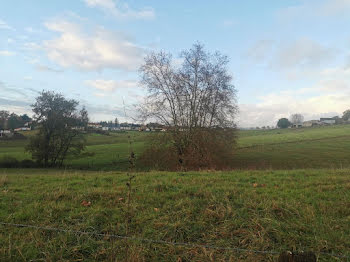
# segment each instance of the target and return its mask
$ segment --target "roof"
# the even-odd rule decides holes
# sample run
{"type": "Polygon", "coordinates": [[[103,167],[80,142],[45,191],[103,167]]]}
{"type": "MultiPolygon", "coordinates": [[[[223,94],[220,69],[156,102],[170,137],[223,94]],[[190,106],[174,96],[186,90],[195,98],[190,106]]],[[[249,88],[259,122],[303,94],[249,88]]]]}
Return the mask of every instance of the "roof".
{"type": "Polygon", "coordinates": [[[307,121],[302,122],[304,123],[316,123],[320,121],[318,120],[309,120],[307,121]]]}

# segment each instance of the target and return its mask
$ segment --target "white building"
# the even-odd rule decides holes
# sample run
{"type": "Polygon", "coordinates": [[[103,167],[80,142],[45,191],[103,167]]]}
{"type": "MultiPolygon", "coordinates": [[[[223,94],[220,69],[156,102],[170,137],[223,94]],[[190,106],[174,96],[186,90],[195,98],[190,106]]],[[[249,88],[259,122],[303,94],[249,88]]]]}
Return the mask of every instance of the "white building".
{"type": "Polygon", "coordinates": [[[86,125],[90,128],[97,129],[101,129],[102,127],[102,125],[95,123],[88,123],[88,125],[86,125]]]}
{"type": "Polygon", "coordinates": [[[0,137],[12,136],[12,134],[10,130],[0,130],[0,137]]]}
{"type": "Polygon", "coordinates": [[[14,131],[18,132],[19,131],[29,131],[32,129],[28,127],[22,127],[14,129],[14,131]]]}
{"type": "Polygon", "coordinates": [[[323,124],[319,121],[317,120],[310,120],[308,121],[304,121],[303,123],[303,127],[310,127],[319,125],[323,124]]]}
{"type": "Polygon", "coordinates": [[[320,118],[320,122],[326,124],[332,125],[335,124],[336,120],[333,118],[320,118]]]}

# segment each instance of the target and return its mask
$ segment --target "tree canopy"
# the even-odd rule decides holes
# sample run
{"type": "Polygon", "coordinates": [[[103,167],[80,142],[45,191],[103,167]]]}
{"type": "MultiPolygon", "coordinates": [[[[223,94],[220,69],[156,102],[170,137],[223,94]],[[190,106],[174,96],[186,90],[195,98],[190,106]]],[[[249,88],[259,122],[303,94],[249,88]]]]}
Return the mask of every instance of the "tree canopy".
{"type": "Polygon", "coordinates": [[[39,126],[39,131],[37,135],[31,138],[31,140],[27,148],[28,151],[32,153],[32,157],[40,164],[46,166],[61,166],[63,162],[68,154],[79,154],[84,148],[84,139],[81,130],[88,124],[88,115],[86,110],[84,107],[80,112],[77,110],[78,102],[74,100],[68,100],[60,94],[48,91],[42,91],[36,99],[36,102],[32,105],[33,111],[35,114],[34,118],[39,126]]]}
{"type": "Polygon", "coordinates": [[[23,127],[24,125],[32,120],[27,114],[22,115],[18,115],[14,113],[11,113],[7,111],[2,110],[1,112],[0,110],[0,130],[3,129],[8,129],[13,130],[17,128],[23,127]]]}
{"type": "Polygon", "coordinates": [[[349,121],[350,119],[350,109],[343,112],[342,120],[343,119],[345,121],[349,121]]]}
{"type": "Polygon", "coordinates": [[[282,118],[278,120],[277,126],[280,128],[287,128],[291,125],[290,121],[286,118],[282,118]]]}

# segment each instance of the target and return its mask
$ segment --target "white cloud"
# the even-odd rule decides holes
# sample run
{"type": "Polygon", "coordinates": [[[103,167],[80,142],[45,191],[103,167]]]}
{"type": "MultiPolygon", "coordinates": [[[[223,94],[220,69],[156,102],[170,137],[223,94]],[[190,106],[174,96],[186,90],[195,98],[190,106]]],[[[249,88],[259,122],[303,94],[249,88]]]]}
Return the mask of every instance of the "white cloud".
{"type": "Polygon", "coordinates": [[[301,4],[287,7],[280,10],[279,9],[278,16],[283,21],[294,20],[300,18],[305,18],[310,19],[310,17],[320,17],[320,18],[329,16],[333,16],[348,15],[350,11],[350,0],[309,0],[305,1],[302,1],[301,4]]]}
{"type": "Polygon", "coordinates": [[[348,0],[325,0],[324,3],[319,6],[318,11],[320,15],[326,15],[324,16],[343,14],[348,14],[348,13],[350,10],[350,1],[348,0]]]}
{"type": "Polygon", "coordinates": [[[336,115],[341,116],[342,112],[350,108],[350,69],[346,69],[341,67],[337,67],[319,71],[317,82],[308,88],[301,88],[293,90],[287,90],[276,93],[271,93],[259,98],[260,102],[256,104],[244,104],[240,105],[239,126],[243,127],[266,126],[275,126],[279,118],[288,117],[294,113],[300,113],[304,115],[306,120],[317,119],[321,117],[332,117],[336,115]]]}
{"type": "Polygon", "coordinates": [[[238,24],[235,20],[231,19],[226,19],[222,21],[222,26],[226,28],[230,28],[238,24]]]}
{"type": "Polygon", "coordinates": [[[264,62],[270,57],[272,49],[275,47],[274,44],[275,43],[271,40],[262,39],[264,40],[262,40],[257,41],[251,48],[249,48],[246,54],[248,57],[252,59],[256,62],[264,62]]]}
{"type": "Polygon", "coordinates": [[[106,93],[93,93],[94,96],[101,97],[105,97],[106,95],[106,93]]]}
{"type": "Polygon", "coordinates": [[[286,46],[281,47],[274,62],[276,66],[286,68],[305,66],[318,66],[325,62],[329,61],[335,56],[335,51],[329,48],[325,47],[318,43],[310,39],[306,38],[302,38],[286,46]]]}
{"type": "Polygon", "coordinates": [[[335,58],[337,54],[337,49],[328,47],[308,38],[300,38],[290,43],[281,43],[277,44],[275,41],[269,40],[259,40],[247,51],[247,55],[254,63],[263,63],[275,69],[286,69],[290,70],[290,73],[296,73],[291,70],[304,71],[305,68],[319,68],[320,65],[327,64],[335,58]]]}
{"type": "Polygon", "coordinates": [[[24,43],[24,45],[23,45],[25,49],[30,50],[36,50],[41,48],[41,47],[38,43],[32,42],[26,42],[28,43],[24,43]]]}
{"type": "Polygon", "coordinates": [[[4,21],[0,19],[0,29],[11,30],[15,30],[10,26],[4,21]]]}
{"type": "Polygon", "coordinates": [[[37,57],[33,57],[25,56],[24,58],[26,62],[30,63],[28,64],[32,64],[34,65],[39,63],[40,61],[37,57]]]}
{"type": "MultiPolygon", "coordinates": [[[[116,89],[125,88],[136,88],[138,87],[138,83],[136,81],[126,80],[121,81],[107,80],[97,79],[99,80],[88,80],[84,82],[87,84],[87,85],[99,90],[108,92],[112,92],[116,90],[116,89]]],[[[102,96],[103,96],[103,93],[98,93],[95,95],[102,96]]]]}
{"type": "Polygon", "coordinates": [[[314,88],[319,87],[320,87],[321,91],[326,92],[337,93],[337,92],[350,94],[350,68],[338,67],[333,67],[335,68],[330,68],[322,70],[319,75],[319,77],[320,81],[316,84],[314,88]]]}
{"type": "Polygon", "coordinates": [[[124,4],[119,1],[107,0],[84,0],[87,6],[91,7],[95,7],[100,9],[104,11],[104,12],[120,19],[130,19],[128,18],[137,19],[153,19],[155,16],[154,10],[151,8],[144,8],[140,10],[135,10],[131,9],[128,5],[124,3],[124,4]]]}
{"type": "Polygon", "coordinates": [[[127,70],[137,70],[143,60],[144,50],[131,42],[124,36],[120,33],[113,33],[104,29],[98,28],[93,31],[90,35],[86,33],[76,24],[62,21],[46,23],[46,27],[50,30],[60,33],[60,36],[51,40],[45,41],[43,45],[47,52],[48,58],[64,67],[74,67],[81,70],[102,70],[108,68],[127,70]]]}
{"type": "MultiPolygon", "coordinates": [[[[37,70],[39,71],[46,72],[61,73],[64,71],[60,69],[58,69],[52,68],[48,66],[44,65],[37,64],[36,67],[37,70]]],[[[38,60],[34,62],[36,63],[40,61],[38,61],[38,60]]]]}
{"type": "Polygon", "coordinates": [[[27,27],[26,26],[25,31],[31,34],[39,33],[43,32],[39,29],[38,29],[31,27],[27,27]]]}
{"type": "Polygon", "coordinates": [[[13,56],[17,53],[11,51],[5,50],[0,50],[0,56],[13,56]]]}

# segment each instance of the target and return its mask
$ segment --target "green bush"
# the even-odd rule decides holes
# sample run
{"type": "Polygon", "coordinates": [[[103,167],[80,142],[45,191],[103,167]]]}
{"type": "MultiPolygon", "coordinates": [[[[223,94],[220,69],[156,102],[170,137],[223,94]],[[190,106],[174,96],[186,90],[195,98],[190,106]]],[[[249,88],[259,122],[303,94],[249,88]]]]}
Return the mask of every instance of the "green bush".
{"type": "Polygon", "coordinates": [[[33,168],[38,167],[37,163],[32,160],[28,159],[22,160],[23,161],[18,161],[15,157],[9,156],[5,156],[1,158],[0,159],[0,168],[33,168]]]}
{"type": "Polygon", "coordinates": [[[18,168],[19,166],[19,162],[15,157],[9,156],[5,156],[1,158],[0,159],[0,167],[5,168],[18,168]]]}
{"type": "Polygon", "coordinates": [[[31,168],[38,167],[37,163],[32,160],[28,159],[24,159],[26,160],[22,160],[20,163],[20,166],[23,168],[31,168]]]}

